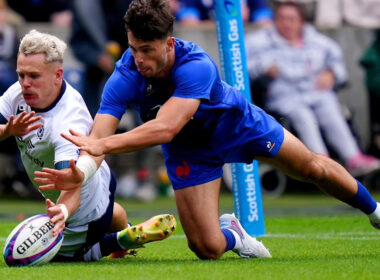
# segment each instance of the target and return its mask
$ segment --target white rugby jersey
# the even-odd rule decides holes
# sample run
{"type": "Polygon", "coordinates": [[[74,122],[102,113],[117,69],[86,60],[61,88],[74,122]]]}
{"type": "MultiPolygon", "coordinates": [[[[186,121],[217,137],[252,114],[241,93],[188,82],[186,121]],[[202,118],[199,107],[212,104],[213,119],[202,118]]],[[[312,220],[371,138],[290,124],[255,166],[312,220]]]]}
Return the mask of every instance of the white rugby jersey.
{"type": "MultiPolygon", "coordinates": [[[[79,92],[70,86],[67,82],[63,81],[61,94],[53,104],[44,110],[34,110],[37,116],[42,116],[41,122],[43,126],[22,137],[16,137],[17,144],[20,151],[22,160],[27,173],[33,184],[38,188],[38,184],[33,181],[34,175],[34,171],[39,171],[44,167],[55,168],[55,164],[73,159],[77,160],[79,153],[78,147],[59,135],[63,133],[69,134],[69,129],[72,129],[82,134],[89,135],[93,121],[82,97],[79,92]]],[[[89,222],[97,219],[104,214],[109,202],[109,197],[110,169],[104,160],[103,163],[93,177],[86,182],[82,187],[81,196],[81,202],[77,211],[69,218],[68,223],[69,227],[81,225],[85,225],[89,222]]],[[[26,104],[21,93],[21,85],[16,81],[0,98],[0,112],[8,121],[11,115],[17,117],[22,111],[31,112],[31,107],[26,104]]],[[[55,202],[59,195],[59,191],[44,191],[43,195],[55,202]]]]}

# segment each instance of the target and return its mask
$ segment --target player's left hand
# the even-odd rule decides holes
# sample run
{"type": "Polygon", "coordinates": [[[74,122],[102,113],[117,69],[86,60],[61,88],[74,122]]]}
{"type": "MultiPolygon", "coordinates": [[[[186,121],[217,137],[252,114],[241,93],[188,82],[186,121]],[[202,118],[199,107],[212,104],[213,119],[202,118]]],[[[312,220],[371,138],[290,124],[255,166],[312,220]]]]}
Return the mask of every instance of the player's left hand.
{"type": "Polygon", "coordinates": [[[43,191],[54,190],[72,190],[78,188],[80,188],[82,184],[84,179],[84,175],[82,171],[77,167],[74,160],[70,160],[70,168],[66,168],[60,170],[48,168],[43,168],[42,171],[35,171],[34,174],[36,176],[34,179],[35,182],[40,184],[39,189],[43,191]]]}
{"type": "Polygon", "coordinates": [[[54,225],[53,234],[53,236],[57,236],[59,233],[65,229],[65,222],[64,215],[61,208],[56,204],[49,199],[46,199],[47,211],[48,216],[49,214],[50,220],[54,225]]]}
{"type": "Polygon", "coordinates": [[[4,130],[5,135],[10,136],[23,136],[27,134],[31,131],[37,129],[43,125],[43,124],[38,122],[41,118],[41,116],[39,116],[35,117],[35,112],[33,111],[28,114],[25,110],[16,119],[13,114],[10,117],[5,127],[5,132],[4,130]]]}
{"type": "Polygon", "coordinates": [[[101,156],[105,154],[104,150],[104,146],[100,140],[101,139],[94,139],[87,136],[81,134],[70,129],[69,131],[71,135],[66,135],[68,134],[61,133],[61,136],[76,145],[82,150],[80,151],[85,151],[89,154],[95,156],[101,156]]]}
{"type": "Polygon", "coordinates": [[[326,70],[319,75],[317,79],[316,84],[317,89],[324,90],[331,90],[334,86],[335,82],[335,78],[333,72],[329,70],[326,70]]]}

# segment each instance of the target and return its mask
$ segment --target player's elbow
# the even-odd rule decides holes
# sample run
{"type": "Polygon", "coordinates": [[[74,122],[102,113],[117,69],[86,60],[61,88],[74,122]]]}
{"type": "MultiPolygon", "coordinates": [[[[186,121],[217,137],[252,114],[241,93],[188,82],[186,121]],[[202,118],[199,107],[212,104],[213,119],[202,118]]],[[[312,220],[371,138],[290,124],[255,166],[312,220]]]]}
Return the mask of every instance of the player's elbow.
{"type": "Polygon", "coordinates": [[[157,118],[154,123],[154,126],[156,130],[156,132],[158,131],[160,135],[160,139],[161,143],[159,144],[171,142],[174,137],[180,132],[189,120],[190,120],[191,116],[187,117],[182,117],[174,118],[176,117],[166,118],[157,118]]]}
{"type": "Polygon", "coordinates": [[[173,126],[169,124],[161,124],[159,128],[160,132],[160,142],[161,144],[170,142],[176,135],[178,132],[178,130],[173,126]]]}

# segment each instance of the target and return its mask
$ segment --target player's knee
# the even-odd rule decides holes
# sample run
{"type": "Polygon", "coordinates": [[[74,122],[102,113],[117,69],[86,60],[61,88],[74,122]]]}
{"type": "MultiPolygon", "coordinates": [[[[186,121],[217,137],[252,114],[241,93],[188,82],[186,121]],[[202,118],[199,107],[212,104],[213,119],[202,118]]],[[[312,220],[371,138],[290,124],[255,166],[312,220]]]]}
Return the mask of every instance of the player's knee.
{"type": "Polygon", "coordinates": [[[212,259],[217,259],[221,257],[221,256],[224,252],[224,247],[223,249],[220,242],[216,242],[213,240],[209,240],[211,241],[203,242],[193,242],[189,241],[188,244],[189,248],[201,259],[205,260],[212,259]]]}
{"type": "Polygon", "coordinates": [[[127,216],[126,212],[118,203],[114,203],[114,207],[112,220],[109,232],[116,232],[122,230],[126,228],[128,224],[127,220],[127,216]]]}

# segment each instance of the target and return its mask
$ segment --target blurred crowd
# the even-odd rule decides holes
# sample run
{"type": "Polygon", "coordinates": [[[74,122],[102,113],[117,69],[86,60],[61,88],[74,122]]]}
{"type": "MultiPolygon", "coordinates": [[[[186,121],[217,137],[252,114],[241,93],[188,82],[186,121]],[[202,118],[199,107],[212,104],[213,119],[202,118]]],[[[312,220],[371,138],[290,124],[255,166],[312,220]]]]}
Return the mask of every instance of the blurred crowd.
{"type": "MultiPolygon", "coordinates": [[[[380,0],[299,0],[291,2],[283,0],[241,0],[243,23],[251,26],[246,39],[247,61],[254,102],[272,114],[300,138],[312,151],[336,158],[355,176],[364,176],[380,167],[380,113],[377,108],[380,103],[380,0]],[[373,30],[373,39],[357,63],[365,75],[365,81],[350,81],[345,63],[343,47],[319,30],[339,29],[345,26],[352,26],[373,30]],[[341,89],[360,82],[368,88],[370,140],[368,144],[361,143],[359,134],[347,112],[338,95],[341,89]]],[[[92,116],[96,115],[104,83],[113,71],[115,63],[128,47],[125,33],[123,16],[132,0],[24,0],[12,1],[0,0],[0,95],[18,79],[15,70],[18,43],[21,35],[19,31],[29,23],[46,23],[53,28],[70,30],[69,46],[75,58],[83,67],[83,74],[78,85],[92,116]]],[[[134,198],[145,201],[154,199],[158,195],[172,195],[171,187],[158,149],[153,148],[130,156],[115,156],[109,160],[119,179],[119,195],[126,198],[134,198]]],[[[0,150],[0,194],[15,193],[21,196],[38,196],[25,174],[13,138],[1,143],[0,150]]],[[[191,28],[214,28],[213,0],[169,0],[177,25],[191,28]]],[[[134,112],[128,112],[120,125],[120,132],[133,128],[142,122],[134,112]]]]}

